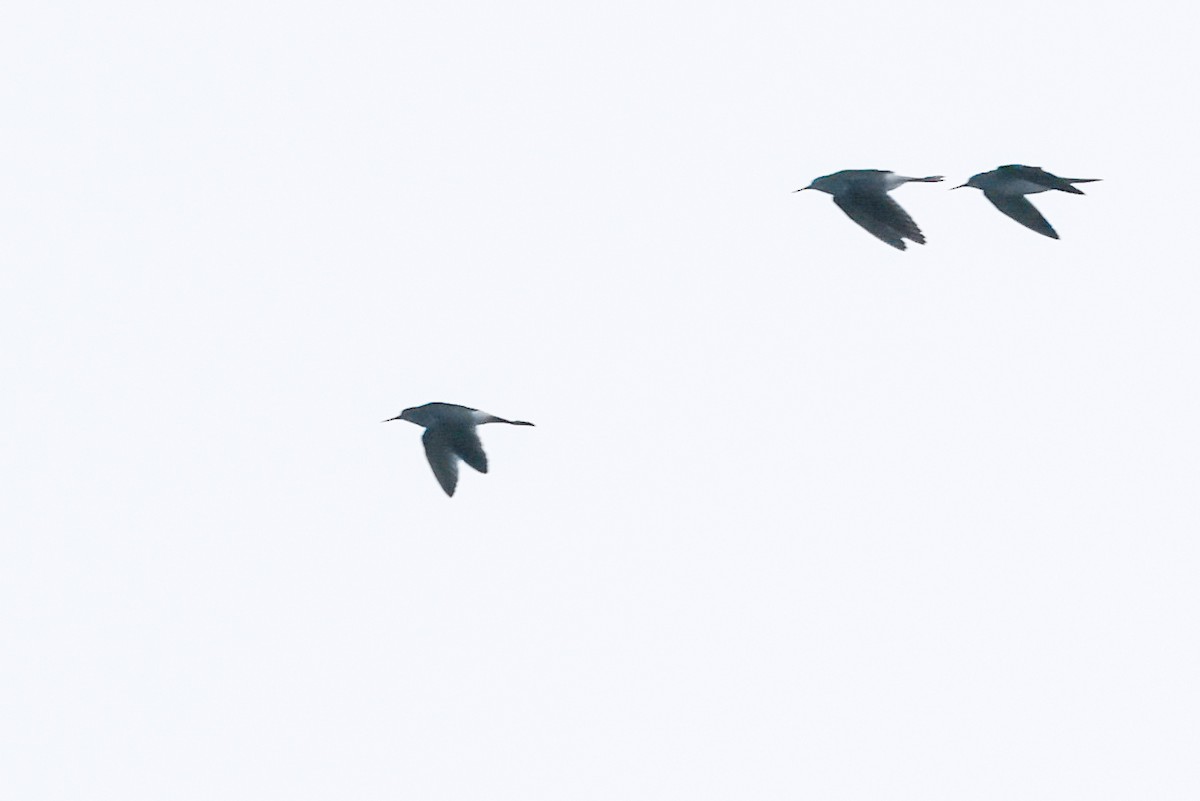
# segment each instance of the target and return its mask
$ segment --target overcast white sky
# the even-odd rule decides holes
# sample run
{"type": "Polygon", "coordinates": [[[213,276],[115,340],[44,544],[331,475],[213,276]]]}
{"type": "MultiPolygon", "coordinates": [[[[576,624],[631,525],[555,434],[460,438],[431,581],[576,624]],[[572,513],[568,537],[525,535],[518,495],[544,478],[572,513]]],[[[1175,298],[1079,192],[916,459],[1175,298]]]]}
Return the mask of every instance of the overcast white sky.
{"type": "Polygon", "coordinates": [[[0,25],[3,486],[0,568],[0,782],[11,799],[413,799],[417,801],[791,801],[1193,800],[1200,797],[1200,506],[1196,494],[1200,441],[1194,12],[1185,3],[708,3],[115,2],[17,4],[0,25]],[[843,167],[948,177],[895,192],[930,240],[901,254],[862,232],[822,194],[790,192],[843,167]],[[379,421],[436,399],[538,424],[482,429],[493,472],[464,471],[456,498],[444,497],[424,460],[417,426],[379,421]],[[1063,238],[1047,240],[1003,217],[976,191],[947,188],[1006,162],[1104,182],[1033,198],[1063,238]]]}

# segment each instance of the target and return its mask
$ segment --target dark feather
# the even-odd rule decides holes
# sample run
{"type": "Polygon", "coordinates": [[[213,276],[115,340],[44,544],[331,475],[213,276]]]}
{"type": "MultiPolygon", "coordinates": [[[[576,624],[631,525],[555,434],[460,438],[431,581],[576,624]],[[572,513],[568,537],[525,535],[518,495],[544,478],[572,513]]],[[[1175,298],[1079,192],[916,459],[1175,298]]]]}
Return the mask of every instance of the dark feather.
{"type": "Polygon", "coordinates": [[[1001,212],[1030,229],[1050,238],[1058,239],[1059,237],[1051,225],[1024,195],[1012,195],[1000,194],[984,191],[985,197],[1001,212]]]}
{"type": "Polygon", "coordinates": [[[482,473],[488,473],[488,466],[487,457],[482,447],[481,441],[475,427],[458,429],[448,432],[449,440],[454,453],[475,470],[482,473]]]}
{"type": "Polygon", "coordinates": [[[906,246],[903,240],[907,238],[923,245],[926,240],[914,221],[897,202],[885,193],[870,193],[856,192],[833,196],[835,203],[853,220],[870,233],[895,248],[905,250],[906,246]]]}
{"type": "Polygon", "coordinates": [[[453,496],[455,491],[458,478],[458,459],[451,444],[440,430],[436,428],[428,428],[422,438],[428,461],[439,483],[448,496],[453,496]]]}

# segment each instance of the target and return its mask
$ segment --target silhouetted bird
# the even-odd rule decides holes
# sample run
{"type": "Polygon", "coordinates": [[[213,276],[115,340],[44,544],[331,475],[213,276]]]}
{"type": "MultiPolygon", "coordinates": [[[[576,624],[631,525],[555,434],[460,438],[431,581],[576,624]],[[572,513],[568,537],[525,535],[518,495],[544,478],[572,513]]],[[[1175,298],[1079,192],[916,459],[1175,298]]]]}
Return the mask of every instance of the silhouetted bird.
{"type": "Polygon", "coordinates": [[[925,237],[913,220],[896,201],[889,197],[888,192],[907,182],[936,182],[944,180],[941,175],[919,178],[900,176],[890,171],[874,170],[843,170],[814,180],[810,185],[795,192],[813,189],[831,194],[835,202],[850,218],[879,239],[900,250],[906,250],[905,238],[924,245],[925,237]]]}
{"type": "Polygon", "coordinates": [[[1052,226],[1024,195],[1054,190],[1081,195],[1082,191],[1074,187],[1075,183],[1094,182],[1102,179],[1081,179],[1061,178],[1040,168],[1021,165],[1006,165],[991,171],[972,176],[967,183],[953,188],[973,187],[981,189],[988,200],[1001,212],[1030,229],[1048,237],[1059,239],[1058,235],[1052,226]]]}
{"type": "Polygon", "coordinates": [[[435,476],[447,495],[453,496],[458,478],[458,463],[460,459],[481,473],[488,473],[487,457],[483,449],[476,429],[478,425],[490,423],[505,423],[513,425],[534,426],[530,422],[508,420],[468,407],[452,404],[434,402],[403,410],[399,416],[383,421],[406,420],[426,428],[422,438],[427,458],[435,476]]]}

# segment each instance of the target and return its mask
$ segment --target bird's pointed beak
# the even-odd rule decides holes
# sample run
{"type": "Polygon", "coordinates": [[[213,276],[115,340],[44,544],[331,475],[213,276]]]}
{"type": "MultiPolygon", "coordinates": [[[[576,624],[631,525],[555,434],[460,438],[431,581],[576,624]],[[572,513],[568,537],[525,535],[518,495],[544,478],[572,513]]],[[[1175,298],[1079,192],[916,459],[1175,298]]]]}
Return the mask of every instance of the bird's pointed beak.
{"type": "Polygon", "coordinates": [[[402,416],[398,416],[396,417],[390,418],[383,421],[381,422],[388,422],[402,419],[402,416]]]}
{"type": "Polygon", "coordinates": [[[968,184],[962,184],[964,185],[960,185],[956,186],[950,188],[952,189],[965,188],[969,186],[968,184]]]}
{"type": "Polygon", "coordinates": [[[803,191],[813,188],[811,186],[807,186],[793,191],[795,192],[793,193],[803,191]]]}

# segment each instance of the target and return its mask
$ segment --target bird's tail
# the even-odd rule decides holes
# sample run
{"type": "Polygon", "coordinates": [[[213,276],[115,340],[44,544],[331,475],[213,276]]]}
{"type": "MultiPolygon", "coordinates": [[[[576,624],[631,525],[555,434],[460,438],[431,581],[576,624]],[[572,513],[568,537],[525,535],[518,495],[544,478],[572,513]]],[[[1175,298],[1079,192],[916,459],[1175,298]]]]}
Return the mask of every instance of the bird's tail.
{"type": "Polygon", "coordinates": [[[490,414],[488,417],[479,420],[477,424],[496,423],[501,423],[524,426],[534,426],[534,423],[523,421],[514,421],[498,417],[490,414]]]}
{"type": "Polygon", "coordinates": [[[1054,188],[1061,192],[1067,192],[1071,194],[1085,194],[1081,189],[1076,189],[1071,183],[1090,183],[1093,181],[1099,181],[1098,177],[1065,177],[1061,179],[1062,183],[1055,183],[1054,188]]]}
{"type": "MultiPolygon", "coordinates": [[[[1077,183],[1083,183],[1096,182],[1103,179],[1081,179],[1065,178],[1064,181],[1069,185],[1077,183]]],[[[1082,190],[1076,189],[1073,185],[1063,191],[1076,194],[1084,194],[1082,190]]]]}

